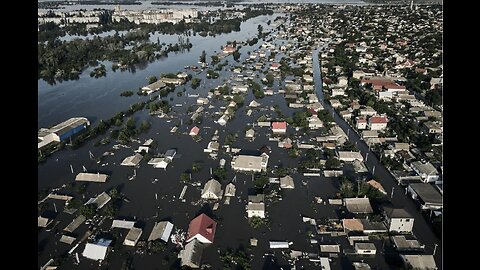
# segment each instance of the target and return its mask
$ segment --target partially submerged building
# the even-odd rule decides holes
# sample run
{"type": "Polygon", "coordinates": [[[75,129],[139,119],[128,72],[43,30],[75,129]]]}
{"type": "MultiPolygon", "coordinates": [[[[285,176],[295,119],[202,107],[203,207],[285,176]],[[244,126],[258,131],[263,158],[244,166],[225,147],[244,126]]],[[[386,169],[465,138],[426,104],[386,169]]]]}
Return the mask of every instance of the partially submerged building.
{"type": "Polygon", "coordinates": [[[43,128],[39,130],[38,135],[38,150],[48,145],[53,142],[62,142],[70,138],[74,135],[87,128],[90,124],[89,120],[84,117],[78,117],[74,118],[71,118],[48,129],[43,128]]]}
{"type": "Polygon", "coordinates": [[[231,163],[232,168],[236,171],[253,172],[257,172],[266,171],[267,166],[269,157],[266,153],[262,153],[260,156],[244,155],[238,155],[233,157],[231,163]]]}
{"type": "Polygon", "coordinates": [[[87,205],[89,204],[93,204],[98,208],[96,209],[100,209],[103,207],[111,200],[111,196],[109,196],[106,192],[102,192],[101,194],[94,198],[89,199],[85,204],[87,205]]]}
{"type": "Polygon", "coordinates": [[[190,222],[188,230],[188,236],[186,241],[189,242],[195,239],[203,243],[207,243],[208,244],[213,243],[215,234],[216,227],[217,223],[205,214],[201,214],[195,218],[190,222]]]}
{"type": "Polygon", "coordinates": [[[201,266],[201,260],[204,248],[205,248],[204,244],[195,238],[194,240],[186,244],[184,250],[181,250],[179,254],[179,258],[181,259],[181,266],[187,266],[191,268],[200,268],[201,266]]]}
{"type": "Polygon", "coordinates": [[[75,181],[98,182],[103,183],[107,181],[109,175],[97,173],[80,173],[76,176],[75,181]]]}
{"type": "Polygon", "coordinates": [[[135,221],[119,220],[113,220],[111,228],[116,228],[131,229],[133,228],[136,222],[135,221]]]}
{"type": "Polygon", "coordinates": [[[108,249],[108,247],[112,241],[113,240],[100,239],[94,243],[87,243],[84,250],[82,254],[85,257],[89,259],[96,260],[104,260],[106,256],[108,249]]]}
{"type": "Polygon", "coordinates": [[[221,188],[221,183],[216,180],[212,178],[212,179],[207,182],[203,188],[201,198],[203,199],[216,200],[221,199],[223,191],[221,188]]]}
{"type": "Polygon", "coordinates": [[[86,221],[86,217],[82,215],[80,215],[74,219],[64,230],[65,231],[72,233],[74,231],[83,223],[86,221]]]}
{"type": "Polygon", "coordinates": [[[411,233],[413,229],[414,221],[414,217],[403,208],[391,208],[385,207],[384,210],[386,219],[385,222],[390,232],[405,233],[411,233]]]}
{"type": "Polygon", "coordinates": [[[163,221],[159,222],[156,222],[153,229],[152,230],[151,234],[149,236],[147,241],[153,241],[159,239],[160,239],[165,242],[168,242],[168,240],[174,227],[172,223],[167,221],[163,221]]]}
{"type": "Polygon", "coordinates": [[[345,198],[344,201],[346,207],[349,212],[357,214],[358,213],[368,214],[369,213],[373,213],[373,210],[371,206],[370,202],[368,198],[345,198]]]}
{"type": "Polygon", "coordinates": [[[135,155],[127,157],[122,161],[121,165],[124,166],[129,166],[134,167],[138,166],[138,165],[143,158],[143,156],[141,154],[137,153],[135,155]]]}
{"type": "Polygon", "coordinates": [[[435,262],[433,255],[402,255],[404,254],[400,255],[404,263],[407,267],[411,267],[412,269],[425,270],[434,270],[438,269],[435,262]]]}
{"type": "Polygon", "coordinates": [[[430,184],[426,183],[411,183],[407,189],[413,199],[418,201],[421,205],[422,209],[426,209],[437,210],[443,208],[443,199],[440,193],[435,187],[430,184]]]}
{"type": "Polygon", "coordinates": [[[294,181],[292,177],[288,175],[284,176],[286,177],[281,177],[280,180],[280,187],[284,189],[293,189],[295,188],[294,181]]]}
{"type": "Polygon", "coordinates": [[[142,229],[134,227],[130,229],[123,243],[123,245],[131,246],[135,246],[140,238],[142,233],[142,229]]]}

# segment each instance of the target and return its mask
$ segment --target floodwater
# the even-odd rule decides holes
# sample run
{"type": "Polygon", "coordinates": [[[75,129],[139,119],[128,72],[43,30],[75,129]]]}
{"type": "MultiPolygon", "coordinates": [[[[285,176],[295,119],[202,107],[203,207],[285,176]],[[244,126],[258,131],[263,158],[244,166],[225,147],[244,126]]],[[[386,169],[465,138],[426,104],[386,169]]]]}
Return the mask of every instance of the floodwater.
{"type": "MultiPolygon", "coordinates": [[[[89,68],[82,73],[79,80],[69,81],[50,85],[43,80],[38,80],[38,128],[54,125],[71,117],[84,116],[91,119],[92,124],[101,119],[108,119],[120,111],[126,110],[130,104],[147,99],[146,97],[140,97],[136,94],[130,97],[121,97],[120,93],[126,90],[133,90],[135,94],[139,87],[147,85],[147,77],[154,75],[160,77],[160,73],[175,73],[184,70],[185,65],[196,65],[203,50],[205,50],[209,62],[211,55],[221,51],[220,47],[225,45],[227,41],[244,41],[255,36],[258,31],[256,27],[260,24],[264,27],[264,31],[268,31],[274,26],[266,24],[268,20],[272,21],[281,14],[254,17],[241,24],[241,31],[218,35],[214,37],[189,36],[190,41],[193,45],[192,49],[181,52],[173,52],[167,57],[148,64],[138,65],[134,72],[116,70],[116,72],[111,71],[111,62],[104,63],[107,68],[107,76],[96,79],[88,76],[93,67],[89,68]]],[[[151,40],[155,42],[159,39],[161,43],[174,44],[178,42],[179,35],[165,35],[156,33],[151,35],[151,40]]]]}
{"type": "MultiPolygon", "coordinates": [[[[107,172],[111,178],[104,184],[88,183],[85,199],[115,187],[132,200],[122,205],[118,216],[138,220],[144,230],[141,239],[147,238],[155,222],[167,219],[173,222],[176,228],[187,230],[189,221],[200,212],[211,213],[212,204],[191,205],[200,199],[201,187],[188,186],[184,204],[177,199],[184,185],[179,180],[179,175],[190,168],[195,161],[203,161],[203,170],[192,174],[192,178],[203,184],[210,179],[209,168],[217,168],[219,159],[226,158],[228,175],[223,187],[234,178],[235,174],[230,168],[231,154],[221,153],[216,161],[211,159],[203,152],[215,131],[219,131],[221,146],[227,133],[238,133],[239,137],[232,147],[254,150],[266,145],[272,148],[269,164],[272,168],[277,165],[295,168],[299,160],[289,158],[286,150],[277,147],[277,142],[268,140],[269,128],[255,127],[256,139],[251,143],[244,139],[245,125],[253,122],[262,115],[275,115],[268,107],[277,104],[286,116],[298,110],[289,108],[282,95],[268,96],[259,100],[263,109],[255,109],[251,116],[246,116],[247,106],[254,98],[250,91],[245,100],[245,105],[237,111],[234,119],[224,128],[213,122],[220,116],[211,116],[226,102],[210,100],[215,109],[206,109],[200,129],[203,140],[197,144],[187,133],[193,125],[186,125],[185,113],[188,106],[196,103],[196,98],[170,96],[174,97],[172,104],[182,103],[184,107],[173,107],[172,121],[149,116],[145,110],[134,115],[137,120],[147,118],[153,125],[148,133],[139,136],[140,142],[152,137],[158,144],[152,153],[163,153],[170,148],[177,148],[177,156],[166,171],[153,168],[142,161],[140,168],[136,169],[136,179],[129,181],[134,169],[120,166],[121,161],[138,147],[139,143],[131,143],[132,148],[116,150],[115,155],[106,157],[101,161],[109,165],[103,166],[89,159],[89,151],[97,157],[110,150],[112,145],[93,147],[94,139],[75,151],[63,150],[52,155],[46,162],[38,167],[38,190],[48,189],[74,182],[74,177],[84,166],[89,171],[107,172]],[[184,123],[174,135],[168,131],[184,116],[184,123]],[[74,175],[70,170],[70,164],[74,170],[74,175]]],[[[288,262],[283,259],[280,251],[275,251],[275,263],[263,255],[271,251],[268,246],[268,240],[282,240],[293,241],[292,249],[316,253],[319,247],[311,243],[307,232],[314,231],[314,227],[302,222],[302,215],[317,219],[321,217],[337,218],[336,207],[328,205],[317,205],[312,202],[315,195],[325,198],[334,196],[338,188],[337,180],[320,177],[306,178],[297,173],[293,173],[296,189],[283,191],[283,200],[276,202],[267,202],[266,207],[269,224],[268,228],[251,229],[247,223],[245,207],[249,188],[254,187],[250,175],[236,174],[237,193],[229,205],[221,204],[218,210],[212,212],[218,223],[215,242],[204,251],[203,262],[211,265],[213,269],[223,269],[218,253],[227,249],[248,248],[251,236],[259,239],[258,246],[251,248],[252,260],[252,269],[277,269],[273,265],[281,265],[290,270],[288,262]]],[[[124,84],[136,78],[136,88],[153,72],[175,72],[187,64],[195,64],[202,49],[212,46],[206,55],[209,55],[230,38],[223,37],[222,41],[216,40],[215,44],[206,40],[193,45],[199,51],[190,53],[190,58],[182,54],[166,59],[170,64],[177,63],[177,69],[165,64],[161,61],[148,65],[147,71],[138,71],[134,74],[118,72],[101,79],[81,78],[84,86],[72,89],[76,82],[65,82],[66,95],[70,95],[70,105],[61,103],[68,99],[59,94],[62,89],[46,90],[44,95],[56,96],[58,105],[44,121],[69,117],[64,114],[93,116],[97,119],[112,115],[119,110],[129,106],[118,101],[128,100],[130,104],[139,97],[128,98],[118,97],[118,92],[123,90],[124,84]],[[114,84],[119,89],[110,91],[99,98],[95,96],[101,88],[88,87],[103,81],[102,85],[114,84]],[[90,97],[84,103],[72,108],[78,100],[75,95],[90,97]],[[123,84],[112,78],[123,78],[123,84]],[[110,103],[99,105],[110,99],[110,103]]],[[[39,252],[39,267],[56,254],[67,252],[72,246],[57,242],[62,232],[47,232],[43,230],[38,234],[39,252]]],[[[161,261],[164,256],[170,256],[168,265],[174,265],[174,245],[169,243],[167,252],[155,255],[133,255],[133,266],[138,269],[163,269],[161,261]]],[[[125,252],[132,253],[133,249],[125,247],[120,242],[106,258],[111,269],[119,269],[126,257],[125,252]]],[[[186,93],[197,93],[204,98],[209,89],[221,83],[233,73],[226,70],[218,80],[206,80],[203,72],[201,77],[206,83],[194,91],[189,87],[186,93]]],[[[81,260],[78,269],[98,269],[98,264],[80,256],[84,245],[79,245],[78,250],[81,260]]],[[[74,217],[61,212],[56,218],[62,222],[57,226],[61,231],[74,217]]],[[[261,45],[260,41],[257,45],[241,47],[241,61],[247,57],[247,51],[254,51],[261,45]]],[[[73,269],[74,258],[70,255],[59,269],[73,269]]],[[[88,227],[84,224],[76,232],[80,238],[88,227]]],[[[334,269],[341,269],[342,259],[333,264],[334,269]]],[[[227,59],[232,67],[236,63],[230,55],[227,59]]],[[[111,221],[107,221],[101,226],[106,229],[110,226],[111,221]]],[[[243,34],[248,37],[248,28],[242,28],[243,34]]],[[[279,91],[278,79],[273,89],[279,91]]],[[[119,241],[123,239],[127,232],[123,231],[119,241]]],[[[234,33],[236,40],[240,39],[241,35],[234,33]]],[[[62,209],[62,205],[57,202],[57,208],[62,209]]],[[[275,40],[276,45],[285,41],[275,40]]],[[[297,265],[307,264],[300,261],[297,265]]],[[[269,19],[265,16],[261,21],[269,19]]]]}
{"type": "MultiPolygon", "coordinates": [[[[110,177],[106,183],[89,183],[84,200],[115,187],[132,201],[123,203],[117,218],[135,219],[143,230],[140,240],[146,240],[156,222],[169,219],[176,227],[186,231],[190,220],[200,213],[207,213],[218,221],[214,243],[204,250],[201,262],[211,265],[213,269],[223,269],[218,253],[228,249],[247,248],[252,256],[251,269],[292,269],[279,250],[269,250],[268,240],[293,241],[291,249],[318,254],[318,245],[310,243],[309,232],[316,230],[313,226],[302,222],[302,216],[314,218],[341,218],[343,214],[338,212],[338,207],[313,203],[315,196],[325,199],[334,197],[339,185],[337,178],[305,177],[298,173],[292,172],[296,189],[279,191],[283,200],[276,202],[267,201],[266,210],[269,226],[251,230],[248,224],[245,209],[248,191],[253,185],[250,175],[236,174],[230,169],[231,155],[222,151],[216,160],[210,159],[203,151],[217,129],[220,137],[219,143],[223,145],[226,134],[237,133],[239,137],[232,146],[253,151],[267,144],[272,150],[269,161],[269,167],[281,166],[293,168],[297,167],[299,159],[289,158],[286,150],[277,147],[277,142],[268,140],[269,128],[254,127],[256,138],[252,143],[244,139],[245,130],[262,115],[276,116],[269,106],[278,105],[285,116],[301,110],[289,108],[283,96],[278,94],[257,100],[263,105],[250,116],[246,116],[247,106],[254,98],[250,91],[246,97],[244,105],[237,110],[235,118],[222,127],[213,122],[220,117],[214,113],[226,102],[211,99],[209,104],[216,107],[204,111],[200,134],[204,140],[197,143],[187,133],[194,125],[187,125],[186,109],[196,102],[196,98],[190,98],[185,95],[193,92],[204,98],[208,90],[220,84],[233,74],[229,71],[222,71],[219,80],[205,79],[205,72],[194,76],[202,78],[202,85],[194,91],[186,84],[186,93],[180,98],[174,92],[168,96],[173,98],[170,104],[182,104],[182,108],[173,106],[172,119],[163,119],[149,116],[145,110],[134,115],[137,120],[147,119],[153,124],[149,131],[137,138],[142,142],[151,137],[157,142],[152,154],[162,153],[171,148],[177,149],[177,155],[166,171],[153,168],[142,161],[136,171],[136,179],[128,180],[135,170],[119,165],[124,158],[132,154],[140,144],[135,142],[130,144],[131,148],[116,150],[114,156],[107,156],[102,161],[103,166],[89,159],[89,150],[96,158],[106,151],[111,151],[112,145],[93,147],[95,140],[90,141],[75,151],[63,150],[52,155],[45,163],[38,166],[38,190],[55,188],[67,183],[73,183],[75,175],[82,171],[82,165],[89,171],[109,173],[110,177]],[[221,183],[223,188],[236,176],[236,195],[227,206],[221,202],[218,210],[211,211],[213,204],[197,204],[203,186],[211,177],[209,169],[217,167],[221,158],[226,158],[227,180],[221,183]],[[201,187],[188,186],[184,203],[177,199],[184,185],[179,179],[181,173],[190,169],[195,161],[203,161],[203,169],[191,177],[201,183],[201,187]],[[180,122],[179,117],[183,117],[183,123],[175,134],[169,132],[172,127],[180,122]],[[258,247],[249,247],[249,241],[253,237],[258,239],[258,247]],[[265,253],[273,253],[276,259],[266,258],[265,253]],[[71,164],[74,172],[69,171],[71,164]]],[[[105,78],[91,79],[85,71],[79,81],[70,81],[51,86],[39,80],[39,126],[49,126],[73,116],[85,116],[91,118],[93,122],[110,117],[120,110],[125,110],[131,104],[149,97],[120,97],[119,93],[124,90],[137,88],[146,84],[146,76],[179,71],[186,65],[196,65],[201,51],[205,49],[208,58],[229,40],[245,40],[254,36],[259,21],[267,31],[266,21],[279,15],[275,14],[252,19],[243,24],[241,32],[218,36],[212,39],[197,37],[190,37],[194,45],[190,52],[180,53],[150,64],[134,73],[126,72],[109,72],[105,78]]],[[[128,256],[133,257],[132,266],[137,269],[176,269],[179,261],[174,257],[178,252],[172,243],[168,243],[167,251],[154,255],[134,254],[134,248],[125,247],[121,243],[127,234],[127,230],[116,229],[122,234],[101,268],[98,264],[81,256],[84,245],[80,245],[75,252],[79,252],[80,264],[75,266],[73,256],[67,256],[60,269],[107,269],[119,269],[128,256]],[[166,265],[161,264],[164,258],[168,258],[166,265]]],[[[58,242],[62,229],[69,224],[74,216],[61,212],[63,204],[56,202],[59,213],[54,215],[52,202],[48,208],[60,223],[57,231],[40,230],[38,236],[39,253],[38,262],[39,267],[56,255],[68,252],[72,246],[58,242]]],[[[347,257],[332,260],[332,269],[352,269],[351,263],[347,257]]],[[[380,269],[389,269],[382,256],[378,255],[374,258],[364,260],[380,269]]],[[[340,239],[316,235],[312,237],[322,243],[344,243],[340,239]]],[[[247,52],[257,50],[261,42],[253,46],[244,46],[241,50],[241,63],[247,56],[247,52]]],[[[298,261],[296,267],[306,269],[319,269],[303,261],[298,261]]],[[[88,227],[85,223],[75,232],[78,238],[84,234],[88,227]]],[[[237,64],[230,55],[228,70],[237,64]]],[[[101,227],[107,230],[112,222],[107,219],[101,227]]],[[[275,92],[281,87],[277,79],[273,88],[275,92]]],[[[317,131],[304,138],[314,137],[321,132],[317,131]]],[[[317,50],[311,54],[316,61],[317,50]]],[[[275,45],[286,41],[277,39],[275,45]]],[[[295,133],[290,126],[288,134],[295,133]]],[[[277,53],[276,61],[283,55],[277,53]]],[[[317,75],[319,65],[314,66],[317,75]]],[[[171,36],[174,43],[177,36],[171,36]]]]}

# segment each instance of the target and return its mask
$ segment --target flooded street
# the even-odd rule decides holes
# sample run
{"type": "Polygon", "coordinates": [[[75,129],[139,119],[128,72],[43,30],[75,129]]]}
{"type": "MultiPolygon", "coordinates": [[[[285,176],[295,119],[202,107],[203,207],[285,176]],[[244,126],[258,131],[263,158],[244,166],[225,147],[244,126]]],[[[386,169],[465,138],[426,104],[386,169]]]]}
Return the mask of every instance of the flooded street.
{"type": "MultiPolygon", "coordinates": [[[[58,269],[129,269],[127,263],[133,269],[183,269],[177,256],[180,250],[169,238],[165,249],[155,254],[146,254],[140,243],[146,242],[157,221],[168,221],[174,224],[174,231],[186,232],[192,219],[203,213],[217,221],[214,241],[203,250],[201,262],[210,269],[224,269],[226,265],[220,256],[227,251],[245,250],[249,257],[251,269],[316,269],[323,268],[307,258],[327,257],[319,245],[340,245],[341,251],[337,254],[329,254],[331,269],[354,269],[352,262],[366,262],[374,269],[397,269],[387,262],[384,246],[388,239],[388,233],[371,235],[369,242],[374,244],[377,254],[369,257],[353,255],[353,249],[342,227],[339,231],[321,231],[319,225],[348,218],[361,217],[347,211],[346,207],[329,200],[341,198],[339,177],[324,177],[323,168],[342,168],[337,166],[327,167],[325,146],[318,137],[330,136],[323,124],[317,129],[297,123],[293,116],[295,112],[307,112],[306,105],[312,106],[315,95],[307,97],[307,93],[316,93],[320,104],[334,116],[335,123],[348,134],[346,138],[357,144],[362,156],[371,155],[365,162],[367,169],[364,174],[370,178],[376,176],[388,192],[387,198],[397,183],[361,139],[324,100],[319,54],[333,42],[331,38],[309,38],[304,44],[276,27],[280,24],[290,25],[289,19],[276,24],[275,19],[286,14],[277,12],[272,15],[255,17],[241,23],[241,31],[212,37],[188,36],[193,47],[153,62],[139,65],[132,71],[111,71],[112,62],[104,62],[108,71],[106,77],[95,79],[88,75],[93,68],[86,69],[77,81],[66,81],[51,85],[42,80],[38,81],[38,127],[49,127],[72,117],[87,117],[94,128],[100,122],[128,109],[132,104],[153,99],[168,101],[171,111],[162,116],[150,115],[147,107],[132,114],[138,128],[142,120],[151,124],[149,129],[132,137],[132,142],[120,147],[110,135],[111,129],[119,129],[124,123],[114,125],[106,132],[86,141],[77,149],[65,148],[54,153],[38,166],[38,182],[39,201],[51,191],[71,195],[82,204],[102,193],[115,189],[119,192],[118,209],[113,219],[135,221],[135,227],[144,230],[136,247],[124,246],[123,241],[128,233],[127,229],[112,228],[112,218],[95,216],[100,220],[88,220],[70,235],[76,238],[72,245],[60,242],[64,229],[79,213],[66,213],[64,201],[48,199],[41,216],[54,220],[55,226],[38,229],[38,267],[42,266],[51,259],[62,260],[58,269]],[[270,149],[267,170],[262,174],[271,178],[264,191],[266,224],[253,229],[247,217],[248,196],[256,194],[253,174],[233,171],[231,163],[235,150],[258,151],[265,148],[270,149]],[[191,81],[176,87],[175,91],[162,98],[156,92],[148,96],[137,96],[136,91],[147,84],[147,78],[153,75],[160,79],[161,74],[185,72],[201,80],[199,88],[193,89],[191,81]],[[236,192],[227,205],[224,197],[217,202],[201,200],[202,189],[213,176],[212,171],[220,167],[220,160],[225,160],[226,179],[218,179],[223,191],[229,183],[235,184],[236,192]],[[205,50],[207,62],[211,63],[211,56],[219,54],[228,41],[244,42],[257,36],[259,24],[269,34],[254,45],[242,44],[237,62],[230,53],[216,65],[194,71],[185,66],[200,66],[199,57],[205,50]],[[94,235],[112,239],[105,261],[99,263],[82,255],[89,232],[94,229],[94,235]],[[234,85],[237,81],[239,85],[249,85],[243,102],[233,113],[233,117],[223,126],[217,122],[228,109],[234,85]],[[304,165],[310,152],[300,148],[298,157],[292,157],[292,152],[279,146],[279,137],[292,139],[293,150],[298,150],[302,144],[315,150],[315,165],[304,165]],[[155,142],[136,167],[121,166],[122,161],[136,152],[149,138],[155,142]],[[174,149],[177,153],[164,171],[146,163],[152,158],[163,156],[169,149],[174,149]],[[106,183],[76,182],[74,177],[81,172],[108,174],[106,183]],[[285,168],[293,179],[295,189],[280,189],[275,169],[285,168]],[[259,126],[261,116],[269,122],[288,121],[286,136],[273,135],[275,125],[266,127],[259,126]],[[301,69],[302,76],[290,75],[283,78],[279,74],[284,71],[273,64],[290,63],[288,69],[301,69]],[[255,82],[265,90],[272,90],[273,94],[258,98],[253,94],[255,82]],[[212,141],[219,142],[218,156],[212,157],[206,150],[212,141]],[[207,70],[216,68],[219,64],[223,65],[216,80],[207,78],[207,70]],[[270,241],[290,242],[288,248],[274,249],[269,246],[270,241]],[[201,122],[191,121],[193,111],[201,107],[201,122]],[[295,261],[289,258],[289,251],[300,251],[304,257],[295,261]],[[275,77],[273,86],[268,87],[262,81],[270,73],[275,77]],[[213,90],[222,85],[228,85],[229,92],[215,95],[213,90]],[[308,166],[307,172],[320,172],[319,176],[305,176],[301,170],[308,166]],[[291,87],[295,84],[301,85],[301,90],[287,91],[287,83],[291,87]],[[254,129],[254,140],[245,138],[248,129],[254,129]],[[131,97],[121,97],[120,93],[127,90],[135,92],[131,97]],[[288,103],[285,96],[293,94],[297,102],[288,103]],[[190,132],[194,126],[199,128],[198,136],[190,136],[190,132]],[[110,142],[101,145],[98,141],[110,137],[110,142]],[[253,101],[260,103],[258,107],[248,105],[253,101]],[[194,164],[200,164],[199,172],[193,169],[194,164]],[[253,238],[259,241],[257,245],[250,245],[253,238]],[[259,51],[265,55],[253,58],[259,51]],[[191,181],[185,180],[185,173],[191,177],[191,181]],[[274,59],[268,57],[274,50],[274,59]],[[304,53],[300,57],[294,51],[304,53]]],[[[436,259],[441,259],[441,242],[432,232],[414,204],[400,188],[389,203],[409,210],[415,217],[415,233],[420,241],[427,245],[426,253],[431,254],[431,247],[439,243],[436,259]]],[[[150,32],[150,41],[170,44],[178,43],[179,35],[167,35],[150,32]]],[[[360,173],[353,172],[352,164],[346,164],[343,173],[360,177],[360,173]]],[[[340,150],[336,138],[332,148],[340,150]]],[[[336,4],[341,0],[325,0],[336,4]]],[[[65,41],[76,37],[67,35],[65,41]]],[[[379,211],[374,203],[375,215],[379,211]]],[[[113,35],[110,31],[101,35],[113,35]]]]}

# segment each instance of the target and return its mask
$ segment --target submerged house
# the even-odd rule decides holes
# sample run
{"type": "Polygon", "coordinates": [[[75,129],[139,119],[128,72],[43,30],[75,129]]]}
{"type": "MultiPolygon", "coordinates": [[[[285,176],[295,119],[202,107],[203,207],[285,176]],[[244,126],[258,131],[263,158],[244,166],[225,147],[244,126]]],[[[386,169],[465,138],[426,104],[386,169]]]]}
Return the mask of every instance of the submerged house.
{"type": "Polygon", "coordinates": [[[213,219],[204,214],[201,214],[195,218],[190,222],[188,230],[188,236],[186,241],[189,242],[195,239],[203,243],[209,244],[213,243],[217,224],[213,219]]]}
{"type": "Polygon", "coordinates": [[[84,250],[82,254],[85,257],[89,259],[96,260],[104,260],[106,256],[108,249],[109,246],[112,241],[113,240],[102,239],[100,239],[94,243],[87,243],[84,250]]]}
{"type": "Polygon", "coordinates": [[[201,260],[203,252],[205,245],[197,239],[195,239],[187,244],[186,244],[184,249],[180,251],[179,256],[181,260],[181,267],[186,266],[192,268],[200,268],[201,266],[201,260]]]}
{"type": "Polygon", "coordinates": [[[205,199],[216,200],[221,199],[223,191],[221,188],[221,183],[214,179],[210,179],[205,185],[202,191],[201,199],[205,199]]]}

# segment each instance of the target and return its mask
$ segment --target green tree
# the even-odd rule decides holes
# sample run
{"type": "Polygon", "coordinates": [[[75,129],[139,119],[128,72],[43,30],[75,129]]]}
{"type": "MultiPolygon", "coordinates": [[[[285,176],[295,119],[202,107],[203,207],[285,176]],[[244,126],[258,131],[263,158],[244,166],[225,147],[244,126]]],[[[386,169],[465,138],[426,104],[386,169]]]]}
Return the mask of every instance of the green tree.
{"type": "Polygon", "coordinates": [[[190,182],[190,174],[185,172],[183,173],[181,173],[180,178],[181,181],[186,182],[190,182]]]}
{"type": "Polygon", "coordinates": [[[326,169],[335,169],[339,168],[341,164],[339,160],[333,157],[332,157],[328,159],[325,164],[326,169]]]}
{"type": "Polygon", "coordinates": [[[201,55],[200,58],[200,62],[202,63],[206,63],[206,54],[205,50],[203,50],[201,55]]]}
{"type": "Polygon", "coordinates": [[[135,129],[136,125],[134,117],[129,117],[126,123],[126,127],[131,130],[135,129]]]}
{"type": "Polygon", "coordinates": [[[195,89],[200,85],[201,79],[197,78],[193,78],[191,82],[191,85],[193,89],[195,89]]]}
{"type": "Polygon", "coordinates": [[[239,94],[235,94],[233,97],[233,101],[239,106],[243,105],[244,101],[244,97],[243,96],[239,94]]]}
{"type": "Polygon", "coordinates": [[[267,84],[270,87],[272,87],[274,82],[274,76],[273,74],[269,72],[266,76],[267,84]]]}
{"type": "Polygon", "coordinates": [[[154,254],[162,252],[166,250],[166,246],[164,242],[158,239],[149,242],[149,251],[154,254]]]}
{"type": "Polygon", "coordinates": [[[124,122],[120,119],[116,119],[115,122],[115,126],[121,126],[123,123],[124,122]]]}
{"type": "Polygon", "coordinates": [[[141,132],[144,132],[149,130],[151,125],[148,121],[144,120],[141,123],[139,128],[141,132]]]}
{"type": "Polygon", "coordinates": [[[233,57],[235,61],[238,61],[241,55],[242,54],[238,51],[234,51],[236,52],[233,52],[233,57]]]}
{"type": "Polygon", "coordinates": [[[108,194],[109,194],[110,197],[111,195],[112,200],[114,200],[118,198],[119,197],[119,193],[117,189],[115,188],[114,188],[110,190],[108,194]]]}
{"type": "Polygon", "coordinates": [[[89,204],[87,205],[83,205],[81,206],[79,211],[81,215],[85,216],[88,219],[90,219],[94,217],[96,212],[96,206],[93,204],[89,204]]]}
{"type": "Polygon", "coordinates": [[[291,158],[297,158],[299,156],[299,152],[297,148],[293,147],[289,149],[288,152],[288,156],[291,158]]]}
{"type": "Polygon", "coordinates": [[[148,80],[148,84],[150,84],[154,83],[158,81],[158,78],[155,76],[150,76],[146,79],[148,80]]]}
{"type": "Polygon", "coordinates": [[[104,210],[104,215],[110,218],[112,218],[116,216],[118,212],[118,210],[112,203],[108,203],[104,210]]]}
{"type": "Polygon", "coordinates": [[[263,188],[267,185],[269,181],[267,177],[262,175],[258,175],[260,176],[256,176],[254,181],[254,185],[257,190],[263,190],[263,188]]]}
{"type": "Polygon", "coordinates": [[[260,217],[256,216],[254,216],[248,219],[249,224],[252,228],[256,229],[266,224],[265,220],[260,217]]]}
{"type": "Polygon", "coordinates": [[[192,172],[197,172],[202,171],[200,170],[204,167],[203,166],[201,162],[195,162],[194,164],[193,162],[192,168],[192,172]]]}

